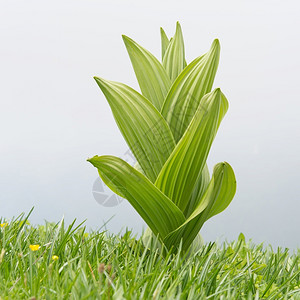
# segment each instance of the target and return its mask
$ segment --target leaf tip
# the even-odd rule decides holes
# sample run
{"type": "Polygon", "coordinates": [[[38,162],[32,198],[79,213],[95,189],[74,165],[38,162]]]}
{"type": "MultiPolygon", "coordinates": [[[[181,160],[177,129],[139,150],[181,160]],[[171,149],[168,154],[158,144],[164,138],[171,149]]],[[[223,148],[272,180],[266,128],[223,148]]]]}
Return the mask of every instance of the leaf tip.
{"type": "Polygon", "coordinates": [[[215,39],[212,44],[211,48],[211,52],[220,52],[220,48],[221,48],[220,44],[219,39],[215,39]]]}
{"type": "Polygon", "coordinates": [[[215,40],[214,38],[213,44],[218,45],[220,45],[219,39],[217,37],[215,40]]]}
{"type": "Polygon", "coordinates": [[[176,23],[176,28],[175,37],[176,35],[177,34],[183,35],[182,34],[182,29],[180,24],[178,20],[176,23]]]}
{"type": "Polygon", "coordinates": [[[124,42],[125,43],[131,40],[129,37],[123,34],[122,37],[122,38],[124,42]]]}
{"type": "Polygon", "coordinates": [[[213,95],[217,97],[221,96],[222,93],[220,88],[215,88],[213,92],[213,95]]]}
{"type": "Polygon", "coordinates": [[[87,161],[91,163],[93,165],[95,165],[95,161],[100,157],[96,155],[96,156],[91,157],[93,158],[88,158],[87,161]]]}
{"type": "Polygon", "coordinates": [[[105,85],[106,83],[107,85],[107,81],[104,79],[100,77],[95,76],[93,77],[94,79],[100,87],[105,85]]]}

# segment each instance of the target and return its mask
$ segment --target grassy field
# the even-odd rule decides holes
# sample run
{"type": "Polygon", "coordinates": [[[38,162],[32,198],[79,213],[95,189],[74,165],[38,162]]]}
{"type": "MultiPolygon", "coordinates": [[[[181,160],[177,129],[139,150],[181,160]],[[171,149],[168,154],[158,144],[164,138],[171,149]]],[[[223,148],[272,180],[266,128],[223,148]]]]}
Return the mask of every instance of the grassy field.
{"type": "Polygon", "coordinates": [[[21,216],[9,222],[1,218],[0,237],[0,299],[300,299],[300,252],[292,254],[286,249],[278,249],[274,252],[271,248],[245,241],[244,236],[240,235],[237,241],[220,245],[212,243],[204,245],[194,256],[184,257],[180,254],[162,256],[144,246],[141,240],[136,239],[129,231],[122,235],[112,235],[104,231],[86,231],[83,225],[75,227],[75,222],[67,227],[63,222],[57,224],[47,223],[42,226],[31,226],[26,217],[21,216]]]}

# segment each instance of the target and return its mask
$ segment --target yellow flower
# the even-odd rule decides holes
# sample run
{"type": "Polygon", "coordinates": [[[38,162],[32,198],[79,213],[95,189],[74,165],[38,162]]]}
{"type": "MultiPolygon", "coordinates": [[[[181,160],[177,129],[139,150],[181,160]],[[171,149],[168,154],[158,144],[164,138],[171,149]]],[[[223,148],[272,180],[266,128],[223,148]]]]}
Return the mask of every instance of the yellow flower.
{"type": "Polygon", "coordinates": [[[0,224],[1,228],[4,228],[8,226],[8,223],[2,223],[0,224]]]}
{"type": "Polygon", "coordinates": [[[32,251],[36,251],[39,250],[40,246],[41,245],[30,245],[29,247],[32,251]]]}
{"type": "Polygon", "coordinates": [[[56,255],[53,255],[52,258],[52,260],[56,261],[60,258],[56,255]]]}

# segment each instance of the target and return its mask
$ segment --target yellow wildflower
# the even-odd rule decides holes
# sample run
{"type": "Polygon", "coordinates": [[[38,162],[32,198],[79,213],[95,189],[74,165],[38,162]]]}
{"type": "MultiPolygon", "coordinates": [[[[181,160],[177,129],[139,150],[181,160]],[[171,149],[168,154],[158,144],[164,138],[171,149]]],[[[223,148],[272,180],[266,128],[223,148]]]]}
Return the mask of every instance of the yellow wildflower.
{"type": "Polygon", "coordinates": [[[41,245],[30,245],[29,247],[32,251],[36,251],[39,250],[40,246],[41,245]]]}
{"type": "Polygon", "coordinates": [[[8,226],[8,223],[2,223],[0,224],[1,228],[4,228],[8,226]]]}
{"type": "Polygon", "coordinates": [[[56,261],[60,258],[56,255],[53,255],[52,258],[52,260],[56,261]]]}

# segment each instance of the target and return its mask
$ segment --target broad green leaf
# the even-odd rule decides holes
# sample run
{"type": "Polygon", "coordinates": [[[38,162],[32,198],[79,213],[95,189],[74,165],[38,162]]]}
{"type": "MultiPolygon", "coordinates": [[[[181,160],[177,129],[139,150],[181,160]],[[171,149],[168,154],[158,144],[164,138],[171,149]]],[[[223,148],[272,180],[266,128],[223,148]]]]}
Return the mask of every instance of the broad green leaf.
{"type": "Polygon", "coordinates": [[[172,82],[174,82],[174,81],[186,66],[185,55],[184,42],[181,27],[179,23],[180,22],[177,22],[175,35],[174,37],[170,42],[167,49],[166,50],[163,59],[163,65],[169,76],[172,82]]]}
{"type": "Polygon", "coordinates": [[[210,177],[208,167],[206,163],[203,169],[200,177],[196,183],[196,185],[189,199],[188,204],[185,210],[184,215],[187,217],[191,215],[191,214],[195,209],[205,192],[208,186],[210,181],[210,177]]]}
{"type": "Polygon", "coordinates": [[[154,106],[143,96],[131,88],[123,84],[94,77],[105,96],[110,106],[117,124],[123,136],[146,176],[154,183],[162,167],[174,148],[175,144],[172,134],[165,120],[154,106]]]}
{"type": "Polygon", "coordinates": [[[219,41],[215,40],[213,43],[209,52],[202,56],[197,58],[188,65],[175,80],[167,96],[162,108],[161,112],[167,121],[173,133],[176,143],[181,138],[193,117],[203,96],[211,91],[219,61],[220,48],[219,41]]]}
{"type": "Polygon", "coordinates": [[[167,49],[169,45],[170,41],[167,36],[165,32],[161,26],[160,30],[161,38],[161,50],[162,62],[164,57],[164,56],[167,49]]]}
{"type": "MultiPolygon", "coordinates": [[[[195,206],[197,206],[203,195],[209,183],[210,179],[209,173],[207,165],[206,164],[199,179],[197,182],[193,192],[188,202],[188,205],[184,213],[184,214],[187,218],[194,210],[195,206]]],[[[221,98],[222,98],[217,128],[219,128],[219,126],[222,120],[228,109],[228,102],[224,94],[222,92],[221,94],[221,98]]]]}
{"type": "Polygon", "coordinates": [[[163,103],[171,85],[171,82],[169,78],[167,73],[161,63],[148,51],[127,36],[123,35],[123,39],[126,47],[135,72],[142,94],[160,111],[163,103]]]}
{"type": "Polygon", "coordinates": [[[234,172],[232,168],[229,164],[225,162],[224,164],[226,165],[225,174],[223,181],[223,187],[220,192],[219,196],[214,203],[210,211],[209,211],[207,219],[208,219],[220,213],[226,209],[228,207],[232,200],[236,192],[236,180],[234,172]]]}
{"type": "Polygon", "coordinates": [[[177,22],[175,36],[169,39],[161,27],[161,46],[162,64],[148,51],[126,36],[122,36],[128,52],[143,95],[123,84],[96,78],[98,84],[107,98],[118,126],[137,160],[135,168],[118,158],[110,156],[95,157],[89,160],[97,168],[102,179],[114,192],[129,200],[129,201],[149,226],[151,231],[170,249],[176,250],[181,244],[184,251],[188,249],[196,238],[205,221],[224,210],[230,203],[236,191],[236,182],[234,172],[228,163],[216,164],[210,181],[206,161],[213,141],[222,120],[228,108],[228,101],[219,88],[211,92],[219,61],[220,46],[218,40],[214,41],[209,52],[193,61],[187,66],[185,59],[185,50],[181,27],[177,22]]]}
{"type": "Polygon", "coordinates": [[[174,150],[166,162],[158,176],[155,185],[165,194],[184,212],[188,206],[188,202],[196,186],[204,166],[211,146],[217,131],[219,121],[222,117],[224,104],[221,103],[228,100],[222,96],[220,89],[216,89],[203,97],[197,110],[189,126],[181,140],[179,141],[174,150]]]}
{"type": "Polygon", "coordinates": [[[215,166],[212,178],[206,191],[200,202],[188,219],[179,227],[175,231],[171,233],[165,238],[164,242],[169,249],[173,245],[178,245],[182,239],[182,246],[183,250],[187,250],[200,230],[212,211],[212,209],[216,203],[226,202],[230,202],[234,196],[236,183],[235,178],[233,171],[231,167],[228,163],[224,162],[225,163],[220,163],[215,166]]]}
{"type": "Polygon", "coordinates": [[[180,226],[185,221],[185,217],[172,201],[158,189],[144,176],[127,163],[121,159],[113,156],[96,156],[87,160],[91,163],[98,169],[100,176],[106,185],[114,192],[122,197],[127,199],[147,224],[156,236],[157,235],[163,239],[168,234],[180,226]]]}

